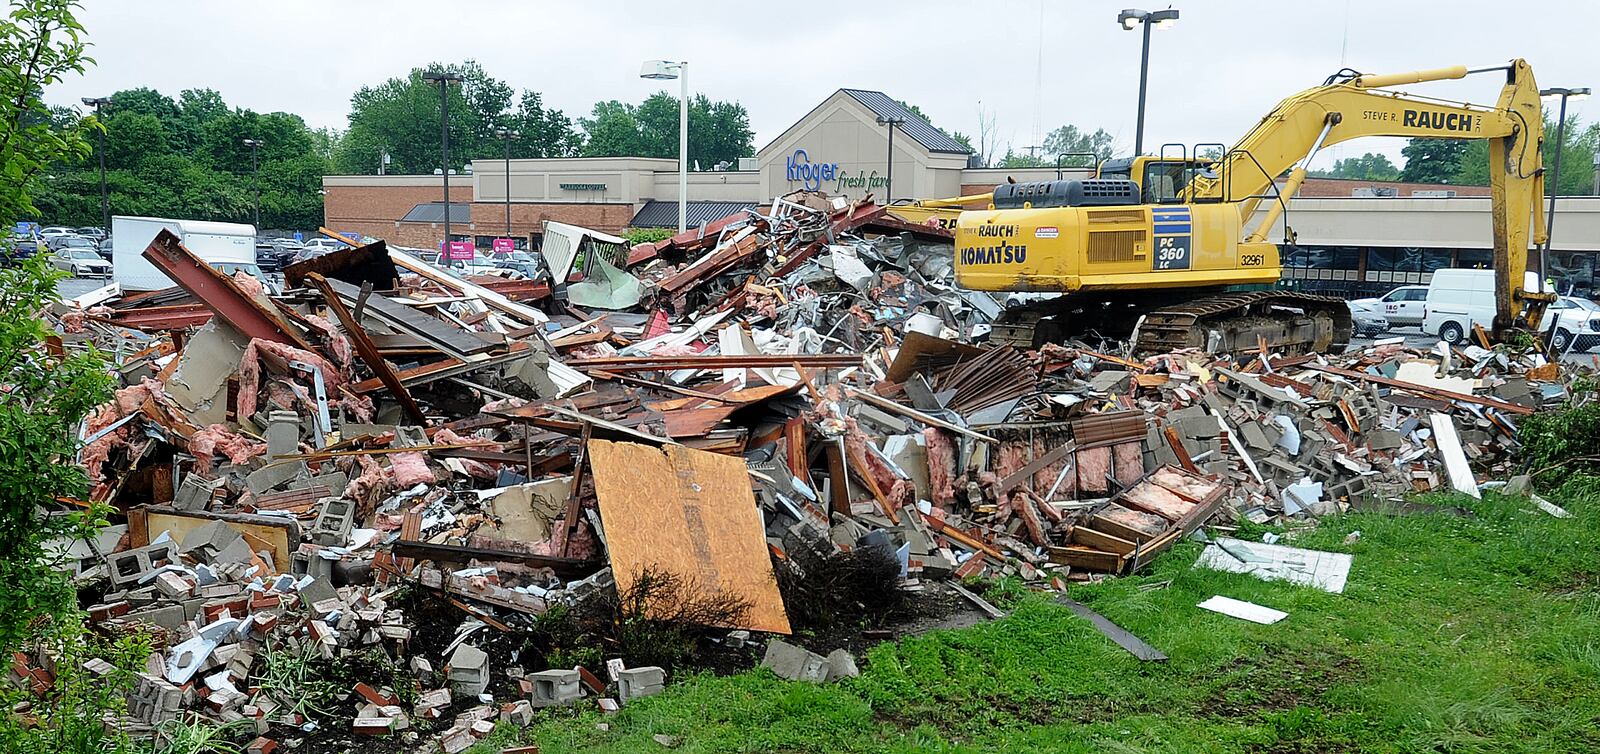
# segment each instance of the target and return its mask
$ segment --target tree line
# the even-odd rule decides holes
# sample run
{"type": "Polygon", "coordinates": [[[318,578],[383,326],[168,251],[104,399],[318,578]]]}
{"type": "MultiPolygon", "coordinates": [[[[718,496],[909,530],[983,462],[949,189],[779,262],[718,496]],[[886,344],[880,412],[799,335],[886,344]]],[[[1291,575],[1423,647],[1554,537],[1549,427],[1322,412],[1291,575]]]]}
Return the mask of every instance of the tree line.
{"type": "MultiPolygon", "coordinates": [[[[505,157],[508,145],[512,158],[633,156],[676,158],[678,139],[678,98],[662,90],[635,104],[612,100],[597,103],[587,117],[574,118],[546,105],[536,90],[515,90],[473,62],[428,66],[359,90],[352,96],[347,130],[311,129],[299,115],[231,107],[212,89],[185,89],[175,98],[146,87],[113,93],[97,119],[92,108],[54,107],[39,116],[58,128],[102,128],[111,213],[251,223],[258,181],[262,229],[312,229],[323,223],[322,176],[331,174],[432,173],[440,168],[440,94],[437,86],[423,79],[423,71],[442,70],[462,77],[448,88],[451,169],[460,171],[473,160],[505,157]],[[245,139],[259,140],[257,173],[245,139]]],[[[39,221],[75,226],[100,225],[99,143],[91,138],[88,151],[65,154],[47,166],[33,198],[39,221]]],[[[748,112],[738,101],[715,101],[702,94],[689,100],[689,153],[695,169],[731,168],[754,152],[748,112]]]]}

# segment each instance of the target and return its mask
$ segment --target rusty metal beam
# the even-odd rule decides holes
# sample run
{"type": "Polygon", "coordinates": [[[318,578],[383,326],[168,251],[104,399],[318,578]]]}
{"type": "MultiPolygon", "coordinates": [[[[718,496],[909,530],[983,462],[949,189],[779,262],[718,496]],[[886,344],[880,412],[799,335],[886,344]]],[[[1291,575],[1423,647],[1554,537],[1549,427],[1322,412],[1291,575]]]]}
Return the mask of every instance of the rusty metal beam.
{"type": "Polygon", "coordinates": [[[426,426],[426,417],[413,397],[367,335],[364,329],[349,312],[326,278],[318,272],[306,272],[303,279],[320,290],[329,309],[334,313],[358,354],[368,365],[413,421],[426,426]]]}
{"type": "Polygon", "coordinates": [[[608,372],[673,371],[684,369],[767,368],[791,367],[797,364],[809,368],[844,368],[861,366],[862,354],[782,354],[611,357],[571,360],[566,366],[581,370],[597,369],[608,372]]]}
{"type": "Polygon", "coordinates": [[[176,235],[164,228],[141,255],[186,291],[197,298],[209,309],[245,336],[286,344],[314,353],[316,349],[297,332],[248,295],[229,277],[200,259],[182,245],[176,235]]]}
{"type": "Polygon", "coordinates": [[[164,306],[144,307],[116,311],[109,319],[117,324],[129,327],[157,329],[180,329],[202,325],[213,317],[213,312],[201,303],[164,306]]]}

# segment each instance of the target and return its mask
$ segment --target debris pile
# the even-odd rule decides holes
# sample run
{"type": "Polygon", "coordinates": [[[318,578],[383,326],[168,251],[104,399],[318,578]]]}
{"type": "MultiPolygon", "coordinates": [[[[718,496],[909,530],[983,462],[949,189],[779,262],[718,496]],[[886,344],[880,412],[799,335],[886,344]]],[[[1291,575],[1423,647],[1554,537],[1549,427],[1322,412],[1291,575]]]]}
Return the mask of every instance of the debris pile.
{"type": "MultiPolygon", "coordinates": [[[[94,345],[113,356],[122,387],[86,424],[81,462],[120,523],[94,541],[67,543],[79,584],[99,597],[89,613],[103,630],[151,632],[157,648],[130,699],[128,726],[153,730],[183,712],[254,724],[261,745],[328,733],[428,738],[447,753],[464,750],[500,721],[526,726],[535,709],[593,699],[605,710],[661,690],[679,655],[630,669],[625,638],[570,668],[505,637],[527,636],[604,603],[617,627],[636,619],[713,628],[719,652],[754,652],[752,633],[786,635],[820,621],[809,594],[844,593],[844,573],[902,595],[945,594],[991,617],[1002,613],[959,581],[1014,576],[1043,591],[1135,571],[1199,526],[1274,522],[1401,503],[1408,493],[1446,487],[1477,495],[1475,471],[1507,472],[1518,417],[1565,398],[1559,375],[1539,358],[1471,347],[1423,354],[1391,341],[1340,356],[1103,353],[1078,342],[1029,350],[982,340],[1001,307],[991,296],[954,287],[949,231],[905,222],[875,204],[800,193],[657,243],[627,248],[610,236],[567,226],[546,239],[547,278],[460,276],[374,242],[287,267],[282,295],[209,268],[165,233],[145,253],[178,287],[148,294],[86,296],[58,315],[64,348],[94,345]],[[328,668],[365,668],[366,675],[331,687],[313,682],[328,668]]],[[[771,638],[762,662],[783,677],[822,681],[857,673],[848,649],[798,647],[771,638]]],[[[868,610],[869,599],[839,599],[845,610],[868,610]]],[[[47,661],[18,658],[19,673],[47,661]]]]}

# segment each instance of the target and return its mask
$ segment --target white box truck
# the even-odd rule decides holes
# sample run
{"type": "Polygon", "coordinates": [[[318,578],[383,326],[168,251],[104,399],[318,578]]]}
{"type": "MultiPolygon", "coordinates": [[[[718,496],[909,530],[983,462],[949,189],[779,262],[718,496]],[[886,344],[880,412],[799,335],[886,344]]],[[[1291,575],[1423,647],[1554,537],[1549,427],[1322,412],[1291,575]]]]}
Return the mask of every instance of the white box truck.
{"type": "MultiPolygon", "coordinates": [[[[1474,323],[1486,329],[1492,329],[1495,312],[1495,272],[1491,269],[1441,269],[1434,272],[1428,287],[1421,326],[1424,334],[1436,336],[1453,345],[1468,342],[1474,323]]],[[[1538,274],[1533,272],[1526,272],[1523,290],[1538,290],[1538,274]]],[[[1540,330],[1548,326],[1552,312],[1547,311],[1540,330]]]]}
{"type": "Polygon", "coordinates": [[[255,228],[248,224],[122,216],[113,216],[112,226],[114,278],[125,291],[146,291],[172,287],[175,283],[141,255],[162,229],[168,230],[178,237],[185,247],[204,261],[228,275],[240,270],[258,278],[262,277],[255,258],[255,228]]]}

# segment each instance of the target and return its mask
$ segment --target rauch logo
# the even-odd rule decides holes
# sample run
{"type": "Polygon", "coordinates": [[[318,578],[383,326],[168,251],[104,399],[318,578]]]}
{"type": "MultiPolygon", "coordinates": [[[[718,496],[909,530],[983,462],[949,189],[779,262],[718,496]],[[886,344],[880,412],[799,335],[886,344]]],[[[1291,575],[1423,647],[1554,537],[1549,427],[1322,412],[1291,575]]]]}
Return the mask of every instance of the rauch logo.
{"type": "Polygon", "coordinates": [[[807,190],[821,190],[823,182],[835,180],[838,174],[838,163],[812,163],[804,149],[796,149],[794,153],[786,158],[786,173],[788,181],[800,181],[807,190]]]}

